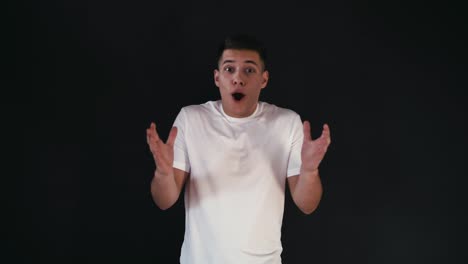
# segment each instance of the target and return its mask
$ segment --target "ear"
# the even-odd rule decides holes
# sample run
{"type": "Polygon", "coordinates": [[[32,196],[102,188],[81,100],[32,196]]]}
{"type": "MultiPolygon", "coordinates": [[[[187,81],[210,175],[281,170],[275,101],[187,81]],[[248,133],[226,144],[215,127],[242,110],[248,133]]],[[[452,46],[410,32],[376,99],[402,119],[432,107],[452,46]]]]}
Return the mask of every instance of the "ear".
{"type": "Polygon", "coordinates": [[[219,72],[216,68],[214,71],[214,81],[216,86],[219,87],[219,72]]]}
{"type": "Polygon", "coordinates": [[[262,89],[266,87],[268,83],[269,77],[269,73],[266,69],[264,72],[263,70],[262,77],[263,79],[261,87],[262,89]]]}

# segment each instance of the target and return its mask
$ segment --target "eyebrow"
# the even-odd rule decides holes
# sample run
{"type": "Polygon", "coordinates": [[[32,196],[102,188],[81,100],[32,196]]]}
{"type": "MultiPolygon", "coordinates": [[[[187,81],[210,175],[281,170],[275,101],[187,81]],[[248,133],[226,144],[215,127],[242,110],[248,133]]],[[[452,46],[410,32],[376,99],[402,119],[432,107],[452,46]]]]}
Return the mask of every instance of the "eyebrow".
{"type": "MultiPolygon", "coordinates": [[[[245,60],[244,63],[248,63],[253,64],[258,67],[258,65],[255,61],[251,60],[245,60]]],[[[227,60],[223,61],[222,65],[226,64],[227,63],[233,63],[236,61],[234,60],[227,60]]]]}

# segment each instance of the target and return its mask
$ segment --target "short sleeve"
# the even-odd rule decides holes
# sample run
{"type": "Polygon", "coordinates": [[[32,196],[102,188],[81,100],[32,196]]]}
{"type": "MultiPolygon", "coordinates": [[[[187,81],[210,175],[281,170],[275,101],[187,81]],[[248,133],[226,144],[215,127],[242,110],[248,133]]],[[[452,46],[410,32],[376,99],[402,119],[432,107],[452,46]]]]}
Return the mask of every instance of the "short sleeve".
{"type": "Polygon", "coordinates": [[[177,127],[177,134],[174,145],[174,156],[173,167],[182,170],[186,172],[190,172],[190,165],[186,143],[186,138],[185,133],[186,129],[187,121],[186,113],[183,107],[175,119],[173,126],[177,127]]]}
{"type": "Polygon", "coordinates": [[[302,162],[301,159],[301,152],[304,135],[303,134],[303,125],[300,116],[296,114],[292,123],[291,134],[291,138],[290,143],[291,141],[290,150],[288,164],[287,173],[287,177],[298,175],[300,174],[300,170],[302,162]]]}

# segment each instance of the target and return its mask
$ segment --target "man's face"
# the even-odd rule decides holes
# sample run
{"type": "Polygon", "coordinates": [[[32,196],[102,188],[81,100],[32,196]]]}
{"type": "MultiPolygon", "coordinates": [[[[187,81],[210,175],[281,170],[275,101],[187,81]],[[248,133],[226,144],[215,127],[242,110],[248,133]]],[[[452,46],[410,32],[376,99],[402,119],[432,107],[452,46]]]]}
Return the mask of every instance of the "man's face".
{"type": "Polygon", "coordinates": [[[239,118],[246,117],[252,114],[255,110],[258,102],[261,89],[266,87],[268,80],[268,72],[263,70],[264,67],[257,52],[249,50],[242,50],[226,49],[223,53],[219,62],[219,69],[214,70],[214,78],[216,86],[219,87],[224,112],[230,116],[239,118]]]}

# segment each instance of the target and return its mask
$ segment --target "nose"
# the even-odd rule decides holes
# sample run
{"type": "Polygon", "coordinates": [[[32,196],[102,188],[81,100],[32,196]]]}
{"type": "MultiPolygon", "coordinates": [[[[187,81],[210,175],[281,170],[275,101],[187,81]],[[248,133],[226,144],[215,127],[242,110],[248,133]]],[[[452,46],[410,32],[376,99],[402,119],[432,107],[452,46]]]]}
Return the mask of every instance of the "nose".
{"type": "Polygon", "coordinates": [[[245,84],[245,82],[242,77],[240,73],[237,73],[233,75],[233,77],[232,81],[233,85],[237,85],[244,86],[245,84]]]}

